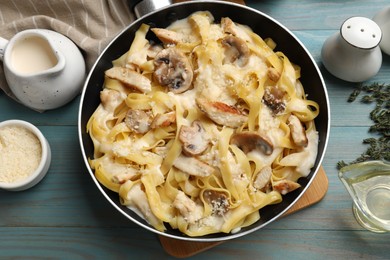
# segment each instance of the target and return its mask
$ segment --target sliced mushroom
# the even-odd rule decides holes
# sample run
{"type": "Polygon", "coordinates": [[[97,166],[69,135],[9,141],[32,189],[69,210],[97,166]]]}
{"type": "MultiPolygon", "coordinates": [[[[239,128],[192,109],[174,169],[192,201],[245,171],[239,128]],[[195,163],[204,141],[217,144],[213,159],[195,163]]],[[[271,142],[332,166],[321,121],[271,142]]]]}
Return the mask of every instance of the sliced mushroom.
{"type": "Polygon", "coordinates": [[[170,91],[177,94],[185,91],[189,89],[192,83],[193,77],[193,73],[191,65],[187,57],[183,53],[178,50],[174,48],[167,48],[159,52],[155,58],[154,63],[155,66],[154,77],[160,85],[168,87],[170,91]]]}
{"type": "Polygon", "coordinates": [[[267,105],[267,107],[271,109],[272,113],[275,115],[279,114],[285,111],[286,106],[284,98],[285,94],[286,94],[285,91],[281,90],[277,87],[273,86],[266,88],[264,94],[263,98],[263,102],[267,105]]]}
{"type": "Polygon", "coordinates": [[[191,156],[198,155],[204,152],[207,148],[209,144],[210,140],[208,137],[207,133],[203,127],[202,123],[199,121],[194,121],[191,126],[187,126],[183,125],[180,129],[179,135],[179,139],[183,144],[183,152],[187,155],[191,156]]]}
{"type": "Polygon", "coordinates": [[[259,149],[261,151],[266,155],[268,155],[272,154],[273,150],[273,146],[271,142],[257,132],[241,132],[234,134],[231,138],[230,143],[237,146],[238,147],[245,153],[247,153],[255,149],[259,149]]]}
{"type": "Polygon", "coordinates": [[[177,44],[177,43],[182,41],[181,35],[174,31],[162,28],[152,28],[151,31],[165,44],[177,44]]]}
{"type": "Polygon", "coordinates": [[[242,125],[247,121],[247,116],[237,108],[218,101],[210,101],[204,98],[196,98],[196,102],[200,110],[206,114],[212,121],[218,124],[234,128],[240,127],[242,125]]]}
{"type": "Polygon", "coordinates": [[[120,67],[114,67],[106,71],[105,70],[105,75],[110,78],[119,80],[127,86],[143,93],[147,93],[151,91],[151,82],[148,78],[137,72],[128,68],[120,67]]]}
{"type": "Polygon", "coordinates": [[[176,168],[190,175],[202,177],[206,177],[210,175],[214,172],[214,168],[209,165],[208,164],[193,157],[188,157],[181,155],[175,159],[175,160],[173,164],[176,168]]]}
{"type": "Polygon", "coordinates": [[[301,185],[299,183],[283,179],[285,180],[280,180],[273,183],[273,190],[277,191],[281,194],[284,195],[296,189],[301,187],[301,185]]]}
{"type": "Polygon", "coordinates": [[[225,57],[224,61],[228,63],[233,63],[235,62],[241,67],[245,66],[248,63],[250,54],[250,50],[245,41],[237,37],[230,35],[225,37],[222,41],[222,45],[225,46],[225,57]]]}
{"type": "Polygon", "coordinates": [[[176,115],[175,111],[173,111],[163,114],[157,114],[154,118],[151,124],[151,128],[153,129],[161,127],[166,127],[170,125],[176,121],[176,115]]]}
{"type": "Polygon", "coordinates": [[[272,170],[270,166],[266,166],[262,168],[256,176],[254,182],[253,181],[253,186],[257,189],[262,190],[264,191],[270,183],[272,174],[272,170]]]}
{"type": "Polygon", "coordinates": [[[214,190],[205,190],[203,193],[203,197],[206,202],[211,205],[212,209],[212,213],[219,216],[223,216],[229,209],[230,204],[227,196],[226,193],[214,190]]]}
{"type": "Polygon", "coordinates": [[[136,133],[143,134],[144,134],[150,130],[151,119],[150,115],[146,112],[142,110],[138,110],[138,109],[134,110],[130,109],[127,113],[125,119],[125,123],[129,129],[136,133]]]}
{"type": "Polygon", "coordinates": [[[292,138],[294,143],[298,146],[303,147],[307,147],[308,143],[308,138],[307,138],[305,130],[302,124],[298,118],[294,115],[290,115],[287,121],[290,129],[292,138]]]}

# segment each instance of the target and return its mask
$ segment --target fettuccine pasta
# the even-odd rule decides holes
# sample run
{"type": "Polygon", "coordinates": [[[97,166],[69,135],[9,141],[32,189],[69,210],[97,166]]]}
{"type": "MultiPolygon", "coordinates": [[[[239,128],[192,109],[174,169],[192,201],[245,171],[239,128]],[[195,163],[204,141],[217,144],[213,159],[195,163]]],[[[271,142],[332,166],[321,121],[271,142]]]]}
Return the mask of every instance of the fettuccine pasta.
{"type": "Polygon", "coordinates": [[[282,202],[285,194],[301,187],[297,179],[307,176],[314,165],[317,154],[318,136],[314,122],[320,108],[316,102],[308,100],[300,80],[300,68],[291,62],[283,53],[274,51],[276,44],[272,39],[263,39],[246,26],[235,23],[227,17],[216,23],[210,12],[197,12],[164,28],[152,28],[144,24],[139,28],[129,50],[113,63],[113,67],[106,71],[100,104],[89,120],[87,130],[94,144],[94,158],[90,158],[89,162],[99,182],[110,190],[118,193],[121,203],[133,209],[157,230],[164,231],[169,226],[189,236],[199,236],[220,232],[237,232],[240,228],[251,225],[261,218],[259,210],[268,205],[282,202]],[[150,30],[161,42],[148,40],[146,36],[150,30]]]}

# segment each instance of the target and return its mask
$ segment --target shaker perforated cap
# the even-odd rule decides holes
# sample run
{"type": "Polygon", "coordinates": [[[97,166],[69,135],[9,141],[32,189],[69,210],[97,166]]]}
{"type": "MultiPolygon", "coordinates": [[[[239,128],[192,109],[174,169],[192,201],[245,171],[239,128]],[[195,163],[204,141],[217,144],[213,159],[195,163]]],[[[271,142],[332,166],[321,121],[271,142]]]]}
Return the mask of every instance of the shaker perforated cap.
{"type": "Polygon", "coordinates": [[[374,48],[379,45],[382,37],[382,32],[379,26],[375,22],[368,18],[362,17],[351,17],[344,22],[341,27],[341,36],[350,44],[358,48],[365,49],[370,49],[374,48]]]}

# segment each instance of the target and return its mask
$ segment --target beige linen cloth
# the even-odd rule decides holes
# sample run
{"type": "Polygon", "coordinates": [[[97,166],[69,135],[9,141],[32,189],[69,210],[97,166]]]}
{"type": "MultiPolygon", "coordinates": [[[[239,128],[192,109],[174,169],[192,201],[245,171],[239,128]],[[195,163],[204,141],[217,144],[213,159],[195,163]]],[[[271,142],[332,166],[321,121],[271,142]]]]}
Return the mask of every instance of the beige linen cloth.
{"type": "MultiPolygon", "coordinates": [[[[17,33],[24,30],[38,28],[56,31],[70,38],[79,48],[82,52],[86,62],[87,70],[89,70],[99,55],[104,49],[113,37],[115,36],[126,27],[135,19],[130,7],[134,1],[120,0],[0,0],[0,37],[9,40],[17,33]]],[[[2,62],[0,62],[0,88],[10,97],[15,98],[10,91],[7,85],[4,75],[2,62]]]]}

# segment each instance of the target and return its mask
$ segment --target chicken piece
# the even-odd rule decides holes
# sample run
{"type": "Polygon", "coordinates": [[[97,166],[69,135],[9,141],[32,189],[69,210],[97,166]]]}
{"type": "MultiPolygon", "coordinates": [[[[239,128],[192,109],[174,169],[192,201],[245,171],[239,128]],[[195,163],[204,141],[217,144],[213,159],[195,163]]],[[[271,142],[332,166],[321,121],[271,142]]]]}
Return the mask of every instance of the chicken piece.
{"type": "Polygon", "coordinates": [[[189,60],[183,53],[178,50],[174,48],[168,48],[164,49],[158,53],[154,60],[155,70],[153,74],[155,79],[160,85],[168,87],[169,90],[176,94],[183,93],[191,87],[193,78],[193,71],[189,60]]]}
{"type": "Polygon", "coordinates": [[[128,68],[120,67],[112,67],[112,68],[106,71],[105,70],[105,75],[110,78],[119,80],[120,81],[128,87],[132,88],[138,91],[143,93],[147,93],[151,91],[151,82],[148,78],[137,72],[128,68]]]}
{"type": "Polygon", "coordinates": [[[250,54],[250,50],[245,41],[237,37],[229,35],[224,38],[221,43],[225,48],[225,57],[224,62],[231,63],[236,63],[238,66],[242,67],[246,65],[248,63],[250,54]]]}
{"type": "Polygon", "coordinates": [[[208,164],[193,157],[188,157],[181,155],[179,155],[175,160],[173,164],[173,166],[182,171],[190,175],[201,177],[206,177],[210,175],[214,172],[214,168],[209,165],[208,164]]]}
{"type": "Polygon", "coordinates": [[[233,128],[237,128],[244,124],[247,120],[247,116],[242,112],[235,107],[226,104],[221,102],[215,101],[210,101],[204,98],[196,98],[196,102],[201,111],[203,112],[215,123],[233,128]]]}
{"type": "Polygon", "coordinates": [[[130,174],[122,173],[124,174],[120,174],[113,176],[112,181],[115,183],[122,184],[129,180],[134,180],[140,177],[140,174],[130,174]]]}
{"type": "Polygon", "coordinates": [[[298,146],[303,147],[307,147],[308,143],[308,139],[306,135],[305,129],[299,119],[294,115],[290,115],[287,121],[290,129],[292,138],[294,143],[298,146]]]}
{"type": "Polygon", "coordinates": [[[202,217],[202,210],[201,206],[197,205],[194,201],[187,197],[185,193],[181,191],[179,191],[176,196],[174,201],[173,204],[174,207],[179,210],[180,213],[183,217],[188,223],[194,223],[202,217]]]}
{"type": "Polygon", "coordinates": [[[223,17],[221,20],[221,27],[222,27],[224,32],[229,34],[236,35],[237,35],[236,27],[234,23],[231,19],[227,17],[223,17]]]}
{"type": "Polygon", "coordinates": [[[177,32],[170,30],[162,28],[152,28],[151,31],[165,44],[176,44],[182,41],[182,37],[177,32]]]}
{"type": "Polygon", "coordinates": [[[151,124],[151,128],[153,129],[161,127],[166,127],[176,122],[176,115],[175,111],[173,111],[163,114],[157,114],[154,118],[151,124]]]}
{"type": "Polygon", "coordinates": [[[162,228],[164,228],[161,220],[156,217],[153,213],[152,209],[150,207],[146,193],[142,190],[141,184],[137,184],[132,187],[129,191],[126,199],[129,200],[130,205],[134,206],[136,208],[141,212],[143,216],[150,224],[154,226],[158,226],[162,228]]]}
{"type": "Polygon", "coordinates": [[[271,67],[267,70],[267,74],[268,78],[274,82],[277,82],[280,78],[281,74],[278,70],[273,67],[271,67]]]}
{"type": "Polygon", "coordinates": [[[221,20],[221,26],[223,30],[224,33],[233,35],[247,42],[250,42],[251,40],[251,39],[247,33],[241,28],[233,22],[230,18],[226,17],[223,17],[221,20]]]}
{"type": "Polygon", "coordinates": [[[256,189],[264,191],[266,191],[267,187],[270,183],[272,174],[272,170],[270,166],[264,166],[259,172],[255,178],[253,185],[256,189]]]}
{"type": "Polygon", "coordinates": [[[271,155],[273,151],[273,146],[271,142],[257,132],[252,132],[246,131],[248,132],[242,132],[234,134],[231,138],[230,143],[235,145],[241,149],[244,153],[248,153],[253,150],[257,149],[261,151],[266,155],[271,155]]]}
{"type": "Polygon", "coordinates": [[[146,112],[142,110],[135,110],[129,109],[126,115],[125,119],[125,123],[129,129],[136,133],[143,134],[144,134],[150,130],[151,120],[151,119],[150,115],[146,112]]]}
{"type": "Polygon", "coordinates": [[[194,121],[191,126],[185,126],[183,125],[180,129],[179,135],[179,139],[183,144],[183,152],[187,155],[191,156],[198,155],[204,152],[208,147],[210,140],[201,122],[199,121],[194,121]]]}
{"type": "Polygon", "coordinates": [[[124,98],[122,98],[120,92],[113,90],[104,88],[100,93],[100,96],[101,102],[105,110],[112,112],[114,112],[115,108],[123,102],[124,98]]]}
{"type": "Polygon", "coordinates": [[[152,150],[155,154],[156,154],[163,158],[165,158],[167,156],[169,149],[165,146],[158,146],[156,147],[152,150]]]}
{"type": "Polygon", "coordinates": [[[298,183],[288,180],[283,179],[285,180],[280,180],[273,183],[273,190],[277,191],[281,194],[284,195],[296,189],[301,187],[302,186],[298,183]]]}

